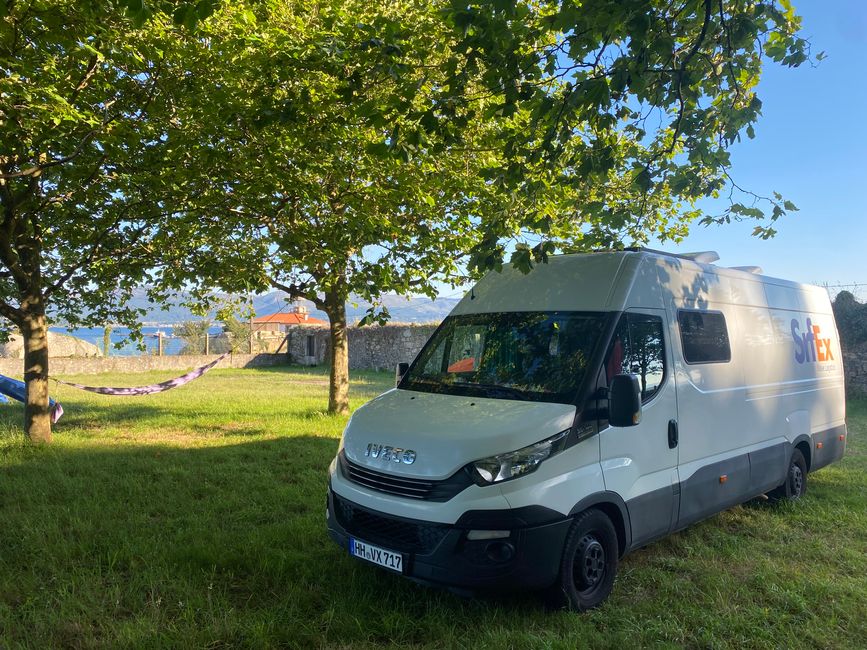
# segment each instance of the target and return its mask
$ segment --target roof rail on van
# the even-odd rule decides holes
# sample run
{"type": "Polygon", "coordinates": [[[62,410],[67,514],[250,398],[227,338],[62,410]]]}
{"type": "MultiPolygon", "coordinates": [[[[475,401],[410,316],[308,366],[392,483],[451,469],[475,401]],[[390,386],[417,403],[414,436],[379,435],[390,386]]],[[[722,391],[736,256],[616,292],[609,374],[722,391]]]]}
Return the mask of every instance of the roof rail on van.
{"type": "Polygon", "coordinates": [[[737,266],[729,267],[733,270],[736,270],[754,274],[763,274],[763,268],[759,266],[749,265],[746,266],[737,266]]]}
{"type": "Polygon", "coordinates": [[[721,259],[716,251],[702,251],[690,253],[675,253],[642,247],[628,247],[623,250],[634,252],[644,252],[678,258],[685,259],[699,263],[710,264],[721,259]]]}

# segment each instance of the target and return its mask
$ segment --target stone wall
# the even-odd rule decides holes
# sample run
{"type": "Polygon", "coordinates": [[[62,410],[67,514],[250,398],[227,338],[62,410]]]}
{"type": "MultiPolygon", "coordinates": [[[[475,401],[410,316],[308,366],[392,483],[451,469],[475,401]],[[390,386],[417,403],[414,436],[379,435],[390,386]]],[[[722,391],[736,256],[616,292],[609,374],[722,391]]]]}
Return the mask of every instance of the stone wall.
{"type": "MultiPolygon", "coordinates": [[[[349,351],[349,364],[351,369],[393,370],[398,362],[411,362],[421,348],[437,327],[437,324],[406,324],[395,323],[382,326],[348,327],[349,351]]],[[[289,328],[287,332],[287,349],[293,363],[304,365],[322,365],[328,363],[329,331],[327,327],[298,326],[289,328]],[[313,343],[308,343],[308,337],[312,337],[313,343]],[[311,344],[314,355],[309,354],[311,344]]]]}
{"type": "Polygon", "coordinates": [[[349,329],[349,363],[351,369],[393,370],[398,362],[411,362],[436,329],[437,324],[389,324],[382,326],[353,327],[349,329]]]}
{"type": "Polygon", "coordinates": [[[287,326],[285,347],[280,348],[287,353],[293,363],[308,366],[322,365],[328,362],[328,354],[329,328],[326,326],[312,325],[304,326],[287,326]],[[314,354],[309,356],[308,351],[312,344],[314,354]],[[312,337],[313,343],[308,345],[308,337],[312,337]]]}
{"type": "MultiPolygon", "coordinates": [[[[149,356],[123,356],[92,358],[55,358],[50,360],[49,371],[51,376],[94,374],[109,372],[126,373],[153,370],[183,371],[202,366],[216,359],[220,355],[189,355],[149,356]]],[[[216,368],[243,368],[282,365],[287,364],[289,360],[286,354],[233,354],[224,359],[216,368]]],[[[16,377],[23,376],[23,361],[16,359],[0,359],[0,374],[16,377]]]]}
{"type": "Polygon", "coordinates": [[[867,352],[843,352],[843,359],[847,393],[867,396],[867,352]]]}

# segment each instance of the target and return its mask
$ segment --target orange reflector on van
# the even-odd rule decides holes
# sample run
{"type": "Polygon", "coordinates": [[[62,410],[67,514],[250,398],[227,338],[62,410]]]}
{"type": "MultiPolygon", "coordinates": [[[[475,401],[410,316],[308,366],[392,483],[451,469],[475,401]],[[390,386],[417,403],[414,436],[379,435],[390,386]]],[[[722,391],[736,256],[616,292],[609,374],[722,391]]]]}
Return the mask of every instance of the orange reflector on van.
{"type": "Polygon", "coordinates": [[[720,485],[726,482],[727,482],[727,475],[721,475],[719,478],[720,485]]]}
{"type": "Polygon", "coordinates": [[[823,443],[821,442],[817,442],[816,444],[816,448],[819,449],[823,448],[823,443]]]}
{"type": "Polygon", "coordinates": [[[839,435],[839,440],[842,441],[844,441],[845,437],[844,433],[839,435]]]}

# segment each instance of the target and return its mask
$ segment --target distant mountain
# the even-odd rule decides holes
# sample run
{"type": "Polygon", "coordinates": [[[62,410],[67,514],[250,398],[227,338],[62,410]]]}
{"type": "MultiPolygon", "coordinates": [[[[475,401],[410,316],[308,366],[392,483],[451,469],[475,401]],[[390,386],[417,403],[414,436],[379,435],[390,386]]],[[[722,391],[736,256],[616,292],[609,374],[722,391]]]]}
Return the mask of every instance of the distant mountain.
{"type": "MultiPolygon", "coordinates": [[[[396,295],[384,295],[381,302],[389,311],[392,322],[424,323],[442,321],[460,299],[440,297],[435,300],[422,296],[407,298],[396,295]]],[[[254,296],[253,305],[257,316],[279,312],[289,312],[288,295],[280,291],[275,291],[259,296],[254,296]]],[[[352,298],[347,304],[347,318],[350,323],[356,322],[366,315],[370,303],[359,298],[352,298]]],[[[328,321],[327,315],[309,301],[303,300],[299,302],[307,307],[312,316],[328,321]]]]}
{"type": "MultiPolygon", "coordinates": [[[[458,302],[460,298],[448,298],[442,297],[435,300],[422,296],[407,298],[396,295],[385,295],[382,300],[391,315],[391,322],[408,322],[412,323],[435,322],[442,320],[458,302]]],[[[176,296],[173,306],[161,306],[151,303],[143,290],[138,290],[130,302],[130,306],[146,310],[147,314],[143,318],[144,323],[151,325],[164,325],[192,320],[200,320],[200,316],[193,315],[189,309],[180,305],[186,297],[183,293],[176,296]]],[[[291,308],[288,302],[288,295],[281,291],[274,291],[253,297],[253,307],[257,316],[280,312],[288,312],[291,308]]],[[[356,298],[347,303],[347,318],[351,324],[364,317],[370,305],[368,302],[356,298]]],[[[327,316],[310,302],[301,300],[301,303],[307,306],[313,316],[327,321],[327,316]]]]}

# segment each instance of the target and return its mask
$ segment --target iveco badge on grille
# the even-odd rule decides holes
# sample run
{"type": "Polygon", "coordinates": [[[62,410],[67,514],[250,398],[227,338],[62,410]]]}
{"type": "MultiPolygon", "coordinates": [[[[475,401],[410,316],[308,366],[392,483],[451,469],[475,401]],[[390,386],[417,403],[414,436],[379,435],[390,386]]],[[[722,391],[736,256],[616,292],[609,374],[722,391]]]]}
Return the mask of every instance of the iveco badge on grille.
{"type": "Polygon", "coordinates": [[[384,461],[390,461],[396,463],[413,464],[416,459],[416,452],[413,450],[407,450],[400,448],[384,445],[369,443],[365,452],[365,456],[384,461]]]}

